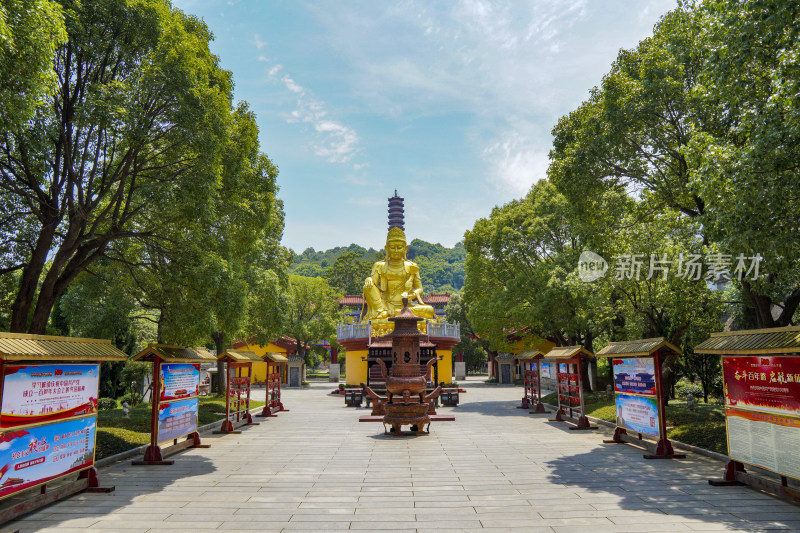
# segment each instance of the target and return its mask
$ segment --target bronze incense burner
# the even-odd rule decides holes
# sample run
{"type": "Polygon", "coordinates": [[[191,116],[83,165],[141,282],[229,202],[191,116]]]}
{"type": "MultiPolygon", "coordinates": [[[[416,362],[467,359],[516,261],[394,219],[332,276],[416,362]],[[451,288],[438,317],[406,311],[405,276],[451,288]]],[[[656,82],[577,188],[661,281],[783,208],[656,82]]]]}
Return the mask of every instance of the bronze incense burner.
{"type": "Polygon", "coordinates": [[[401,435],[401,425],[411,425],[418,435],[422,434],[425,427],[430,425],[429,413],[434,399],[441,393],[441,386],[437,386],[430,394],[426,394],[426,376],[435,359],[430,359],[427,364],[425,373],[421,372],[420,361],[420,340],[422,336],[416,324],[424,319],[417,316],[408,308],[408,299],[404,297],[402,310],[395,316],[387,319],[394,323],[394,329],[390,335],[392,347],[391,367],[388,372],[383,360],[377,359],[386,384],[386,398],[379,396],[368,386],[363,387],[376,404],[383,407],[384,415],[383,424],[392,426],[393,435],[401,435]]]}

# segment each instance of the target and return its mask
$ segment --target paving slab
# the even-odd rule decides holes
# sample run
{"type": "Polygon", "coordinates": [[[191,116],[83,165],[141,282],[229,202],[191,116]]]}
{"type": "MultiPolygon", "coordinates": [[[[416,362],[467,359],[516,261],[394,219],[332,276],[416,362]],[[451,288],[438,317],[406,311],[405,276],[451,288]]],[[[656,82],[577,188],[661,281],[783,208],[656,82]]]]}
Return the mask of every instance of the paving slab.
{"type": "Polygon", "coordinates": [[[79,494],[0,527],[0,531],[165,533],[213,531],[311,532],[347,530],[407,532],[465,532],[586,533],[660,531],[800,531],[800,507],[746,487],[709,487],[706,479],[719,477],[723,463],[692,454],[684,461],[644,461],[641,450],[631,446],[602,444],[607,432],[577,432],[517,408],[522,388],[487,385],[478,379],[465,381],[466,391],[458,408],[441,407],[440,413],[456,415],[455,423],[432,424],[429,435],[402,437],[387,436],[379,424],[358,424],[358,417],[369,412],[366,408],[345,408],[342,397],[329,395],[329,383],[315,383],[309,388],[283,390],[283,401],[292,410],[243,429],[241,435],[203,435],[209,449],[190,449],[174,456],[175,465],[159,467],[133,467],[128,461],[100,469],[101,483],[116,485],[117,491],[107,494],[79,494]]]}

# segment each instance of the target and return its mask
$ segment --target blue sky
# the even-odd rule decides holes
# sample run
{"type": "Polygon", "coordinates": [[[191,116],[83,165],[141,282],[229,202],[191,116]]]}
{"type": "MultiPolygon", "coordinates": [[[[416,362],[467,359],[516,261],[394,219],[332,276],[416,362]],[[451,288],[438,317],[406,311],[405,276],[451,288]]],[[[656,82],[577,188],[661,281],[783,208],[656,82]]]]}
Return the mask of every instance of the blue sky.
{"type": "Polygon", "coordinates": [[[353,243],[381,248],[385,240],[387,199],[396,189],[405,199],[407,236],[453,246],[478,218],[488,216],[492,208],[524,195],[533,183],[545,176],[553,126],[560,117],[575,108],[601,80],[620,48],[630,48],[649,35],[660,16],[675,6],[675,0],[392,1],[356,1],[174,0],[177,7],[204,19],[216,36],[212,47],[226,69],[233,71],[237,100],[247,100],[258,118],[262,150],[279,166],[280,196],[285,203],[286,221],[283,243],[298,252],[310,246],[318,250],[353,243]]]}

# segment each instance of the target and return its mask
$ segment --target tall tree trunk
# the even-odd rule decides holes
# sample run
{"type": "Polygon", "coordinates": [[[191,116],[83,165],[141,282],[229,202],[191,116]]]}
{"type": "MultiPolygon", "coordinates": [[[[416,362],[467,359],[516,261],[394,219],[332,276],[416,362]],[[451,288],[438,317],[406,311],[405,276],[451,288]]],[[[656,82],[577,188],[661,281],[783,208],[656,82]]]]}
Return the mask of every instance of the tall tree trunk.
{"type": "MultiPolygon", "coordinates": [[[[753,290],[752,285],[746,280],[742,280],[741,284],[744,293],[752,305],[755,313],[758,328],[762,329],[787,326],[792,324],[792,320],[795,313],[800,305],[800,287],[797,287],[786,299],[783,303],[783,308],[777,319],[773,317],[772,310],[773,302],[770,297],[759,294],[753,290]]],[[[774,276],[770,275],[773,280],[774,276]]]]}
{"type": "Polygon", "coordinates": [[[34,299],[39,280],[47,260],[47,256],[53,241],[58,222],[55,218],[41,228],[30,260],[23,269],[20,283],[15,300],[12,306],[12,314],[10,324],[10,332],[23,333],[28,330],[28,321],[30,312],[34,299]]]}
{"type": "MultiPolygon", "coordinates": [[[[218,360],[217,365],[217,369],[216,392],[224,396],[227,394],[227,384],[225,372],[225,364],[221,361],[218,360]]],[[[217,352],[217,356],[225,352],[225,348],[224,344],[225,336],[224,332],[214,332],[211,336],[215,344],[215,348],[217,352]]]]}

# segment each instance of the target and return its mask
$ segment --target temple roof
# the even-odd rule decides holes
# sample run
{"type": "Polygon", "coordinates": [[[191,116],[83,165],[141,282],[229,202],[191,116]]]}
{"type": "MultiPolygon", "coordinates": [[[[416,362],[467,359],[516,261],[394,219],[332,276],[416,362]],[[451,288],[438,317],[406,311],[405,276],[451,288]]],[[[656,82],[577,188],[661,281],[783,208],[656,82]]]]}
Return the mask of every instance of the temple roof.
{"type": "Polygon", "coordinates": [[[128,356],[107,340],[38,335],[0,332],[0,359],[7,361],[16,360],[49,360],[72,361],[124,361],[128,356]]]}
{"type": "Polygon", "coordinates": [[[185,347],[161,344],[152,344],[133,357],[133,361],[152,361],[156,358],[168,363],[178,363],[182,362],[189,363],[199,363],[216,362],[217,358],[204,348],[189,348],[185,347]]]}
{"type": "Polygon", "coordinates": [[[791,326],[789,327],[716,333],[712,333],[710,338],[697,345],[694,349],[694,353],[709,354],[771,354],[800,353],[800,326],[791,326]]]}
{"type": "Polygon", "coordinates": [[[245,350],[229,350],[217,356],[217,360],[229,361],[237,363],[248,362],[260,362],[263,360],[253,352],[245,350]]]}
{"type": "Polygon", "coordinates": [[[680,349],[669,343],[662,337],[657,338],[643,339],[628,341],[623,341],[611,342],[597,353],[597,357],[640,356],[645,356],[650,355],[662,348],[663,348],[675,354],[681,354],[680,349]]]}
{"type": "Polygon", "coordinates": [[[582,346],[571,346],[567,347],[558,347],[554,348],[543,357],[546,359],[570,359],[577,356],[582,355],[586,357],[594,357],[594,354],[582,346]]]}

